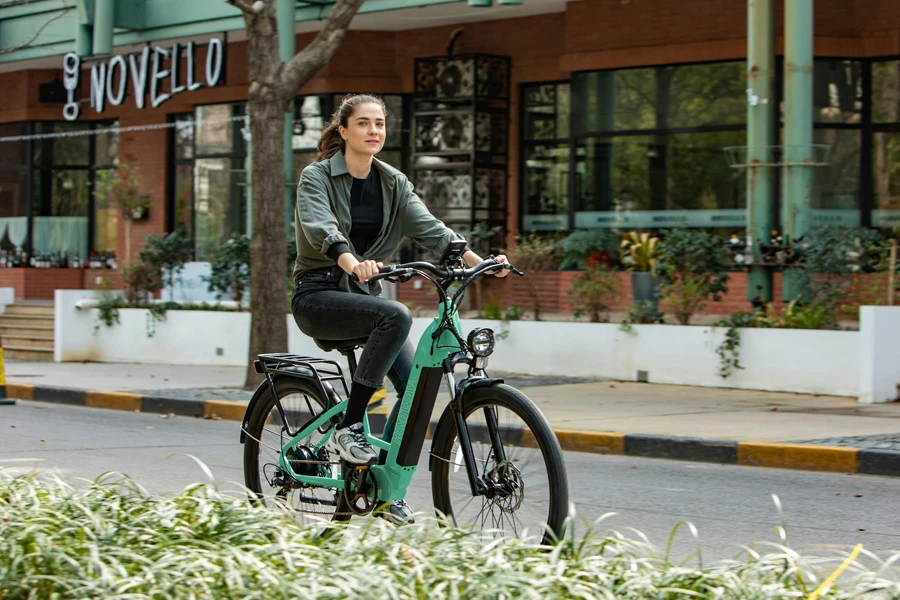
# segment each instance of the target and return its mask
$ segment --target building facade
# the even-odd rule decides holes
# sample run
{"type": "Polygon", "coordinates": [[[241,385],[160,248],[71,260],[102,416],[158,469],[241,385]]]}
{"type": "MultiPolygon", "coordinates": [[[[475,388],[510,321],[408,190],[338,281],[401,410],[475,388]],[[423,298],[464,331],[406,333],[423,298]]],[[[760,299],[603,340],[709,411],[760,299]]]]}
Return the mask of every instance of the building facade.
{"type": "MultiPolygon", "coordinates": [[[[685,226],[742,234],[747,226],[747,174],[740,157],[747,144],[748,80],[747,0],[524,0],[521,4],[455,1],[388,2],[368,0],[330,64],[298,92],[293,111],[291,188],[313,158],[318,135],[344,93],[364,91],[383,95],[388,108],[388,140],[381,158],[409,173],[423,199],[436,214],[464,233],[481,226],[500,226],[507,240],[520,231],[563,232],[586,228],[627,230],[685,226]]],[[[125,245],[122,217],[92,194],[100,173],[123,162],[136,169],[151,203],[148,212],[132,224],[133,239],[180,229],[192,240],[195,260],[202,261],[231,235],[248,233],[249,208],[246,45],[239,13],[222,2],[197,1],[183,21],[153,28],[154,10],[179,11],[170,0],[137,2],[144,14],[118,14],[109,52],[86,52],[84,7],[91,5],[97,18],[102,0],[84,2],[46,27],[34,43],[26,44],[33,31],[60,12],[59,3],[45,0],[0,10],[0,90],[0,237],[0,286],[13,286],[21,298],[51,298],[53,288],[94,288],[102,276],[116,283],[125,245]]],[[[813,13],[813,141],[817,159],[811,191],[811,224],[843,224],[890,228],[900,221],[900,3],[887,0],[818,0],[813,13]]],[[[779,141],[783,124],[783,3],[775,3],[774,139],[779,141]]],[[[310,43],[320,22],[305,3],[290,3],[295,12],[295,48],[310,43]]],[[[781,185],[773,185],[774,205],[781,204],[781,185]]]]}

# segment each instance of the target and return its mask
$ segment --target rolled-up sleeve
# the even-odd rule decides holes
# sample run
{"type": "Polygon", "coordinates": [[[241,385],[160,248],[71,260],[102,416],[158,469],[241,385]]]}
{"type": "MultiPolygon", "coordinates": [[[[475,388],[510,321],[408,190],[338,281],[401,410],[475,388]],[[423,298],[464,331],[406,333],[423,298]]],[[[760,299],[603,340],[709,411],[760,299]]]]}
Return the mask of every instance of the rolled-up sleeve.
{"type": "Polygon", "coordinates": [[[411,182],[406,179],[403,183],[404,187],[400,218],[404,234],[428,249],[440,252],[452,241],[463,240],[461,236],[449,228],[441,221],[432,215],[421,199],[416,194],[411,182]]]}
{"type": "Polygon", "coordinates": [[[348,243],[346,237],[339,231],[337,219],[330,204],[327,191],[328,182],[326,175],[314,169],[306,168],[302,172],[297,191],[296,216],[303,234],[312,246],[326,256],[329,248],[336,243],[348,243]]]}

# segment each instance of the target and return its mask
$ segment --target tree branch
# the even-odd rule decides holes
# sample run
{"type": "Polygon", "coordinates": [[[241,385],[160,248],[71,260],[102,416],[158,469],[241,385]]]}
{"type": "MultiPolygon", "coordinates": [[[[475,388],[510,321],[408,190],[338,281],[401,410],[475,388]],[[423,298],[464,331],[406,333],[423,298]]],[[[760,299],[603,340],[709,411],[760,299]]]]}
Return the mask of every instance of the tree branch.
{"type": "Polygon", "coordinates": [[[326,65],[342,41],[351,22],[364,0],[336,0],[328,17],[325,25],[312,42],[290,60],[284,67],[281,74],[281,86],[285,97],[293,97],[299,88],[304,84],[326,65]]]}
{"type": "Polygon", "coordinates": [[[255,15],[260,11],[255,11],[251,5],[244,0],[226,0],[226,3],[231,5],[237,8],[247,15],[255,15]]]}
{"type": "Polygon", "coordinates": [[[30,40],[23,44],[13,48],[0,50],[0,55],[15,52],[23,49],[29,46],[35,42],[47,26],[66,15],[73,8],[66,5],[64,0],[62,2],[64,7],[63,11],[47,21],[41,26],[30,40]]]}

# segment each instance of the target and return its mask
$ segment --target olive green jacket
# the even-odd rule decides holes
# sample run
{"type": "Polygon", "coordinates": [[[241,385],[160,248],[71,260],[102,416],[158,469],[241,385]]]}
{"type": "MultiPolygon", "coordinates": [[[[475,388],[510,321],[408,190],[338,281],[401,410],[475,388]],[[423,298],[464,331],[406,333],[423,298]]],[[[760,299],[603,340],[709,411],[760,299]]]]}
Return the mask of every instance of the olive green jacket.
{"type": "MultiPolygon", "coordinates": [[[[301,272],[335,265],[335,261],[327,256],[328,247],[337,242],[345,242],[358,258],[387,262],[396,253],[405,235],[427,248],[441,253],[451,240],[463,239],[430,213],[405,175],[378,159],[373,159],[373,167],[377,169],[380,177],[384,201],[382,230],[362,256],[357,253],[349,238],[351,223],[350,200],[352,180],[342,152],[338,152],[332,158],[310,164],[302,172],[298,186],[294,219],[297,253],[293,274],[295,284],[301,272]]],[[[359,283],[351,287],[349,278],[345,273],[339,284],[342,290],[381,295],[380,281],[370,284],[359,283]]]]}

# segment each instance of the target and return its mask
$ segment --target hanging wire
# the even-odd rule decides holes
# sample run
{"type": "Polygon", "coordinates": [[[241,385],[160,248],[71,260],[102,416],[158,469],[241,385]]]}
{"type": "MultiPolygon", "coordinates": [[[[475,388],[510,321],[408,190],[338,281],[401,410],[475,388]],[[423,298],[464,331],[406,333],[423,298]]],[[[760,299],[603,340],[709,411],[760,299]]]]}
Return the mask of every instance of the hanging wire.
{"type": "Polygon", "coordinates": [[[0,142],[10,142],[83,136],[88,135],[98,135],[108,133],[121,133],[147,131],[174,128],[184,129],[201,125],[242,121],[246,120],[248,116],[239,116],[235,117],[203,119],[196,121],[176,121],[167,123],[133,126],[104,128],[100,129],[50,133],[0,137],[0,142]]]}

